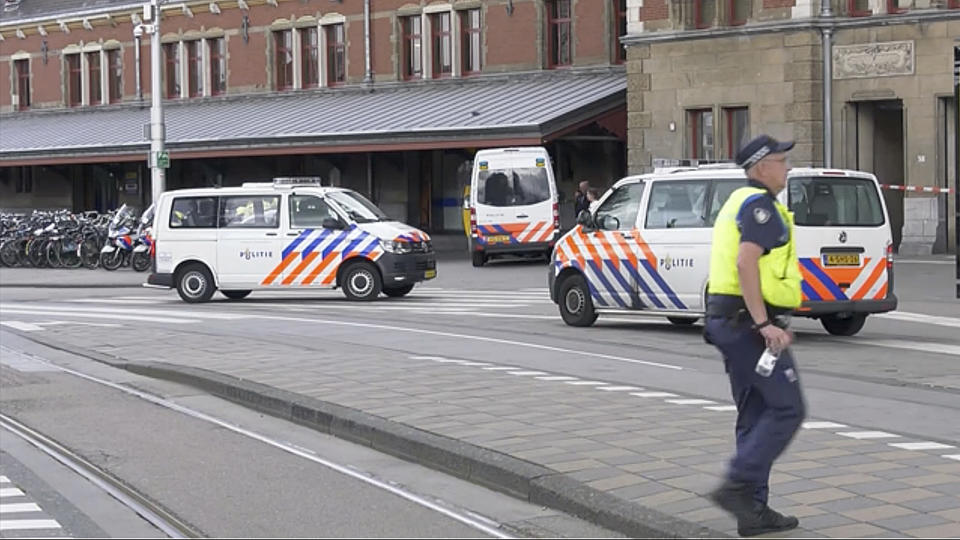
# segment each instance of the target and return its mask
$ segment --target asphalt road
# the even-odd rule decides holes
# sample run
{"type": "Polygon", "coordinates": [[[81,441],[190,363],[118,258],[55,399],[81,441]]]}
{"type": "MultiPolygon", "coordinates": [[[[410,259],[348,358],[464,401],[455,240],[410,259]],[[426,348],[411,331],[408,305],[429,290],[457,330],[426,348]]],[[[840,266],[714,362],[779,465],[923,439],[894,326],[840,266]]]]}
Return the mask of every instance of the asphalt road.
{"type": "MultiPolygon", "coordinates": [[[[726,402],[730,393],[716,351],[702,341],[700,326],[676,327],[663,320],[603,315],[591,329],[564,326],[546,291],[546,266],[540,262],[498,261],[476,270],[464,259],[441,260],[438,279],[417,288],[409,297],[365,304],[347,303],[339,292],[255,292],[245,301],[231,302],[218,295],[209,305],[191,306],[181,303],[175,292],[146,289],[0,289],[0,319],[30,333],[61,333],[70,338],[82,337],[101,350],[129,354],[144,333],[168,336],[162,351],[143,351],[143,357],[189,363],[190,355],[231,339],[256,340],[258,347],[241,353],[263,357],[265,369],[284,362],[274,351],[300,342],[343,366],[385,356],[455,358],[461,361],[496,362],[519,368],[685,394],[726,402]]],[[[816,321],[797,320],[795,351],[811,417],[957,446],[960,439],[960,301],[952,298],[954,268],[949,260],[898,262],[896,288],[902,308],[893,314],[871,317],[861,334],[847,338],[829,336],[816,321]]],[[[248,513],[223,513],[237,494],[258,490],[230,471],[243,470],[205,460],[165,477],[162,466],[133,459],[129,475],[160,466],[146,477],[162,483],[160,500],[173,500],[194,520],[201,501],[186,495],[182,483],[185,477],[205,486],[209,477],[225,482],[217,508],[205,509],[211,533],[282,531],[281,535],[315,534],[325,517],[301,518],[305,499],[327,501],[326,493],[352,493],[341,506],[332,501],[329,517],[353,516],[323,535],[432,535],[469,536],[476,533],[459,524],[425,518],[416,510],[341,482],[335,490],[318,490],[313,486],[336,482],[316,470],[305,477],[301,466],[286,463],[290,458],[250,447],[215,430],[202,435],[213,448],[236,447],[239,462],[269,460],[269,470],[279,471],[260,497],[252,497],[258,517],[275,516],[264,530],[248,513]],[[384,516],[368,523],[358,517],[374,507],[384,516]],[[218,465],[202,476],[202,466],[218,465]]],[[[95,407],[83,392],[73,391],[77,413],[46,425],[77,425],[77,433],[87,437],[98,431],[82,427],[81,418],[116,412],[116,407],[95,407]]],[[[199,439],[200,431],[171,426],[156,431],[171,435],[171,452],[199,439]]],[[[85,442],[91,450],[130,441],[126,456],[155,445],[127,437],[85,442]]],[[[285,367],[322,374],[330,365],[298,359],[284,363],[285,367]]],[[[43,410],[48,399],[38,399],[31,420],[41,424],[52,412],[43,410]]],[[[144,425],[118,419],[102,435],[144,425]]],[[[194,445],[192,458],[180,457],[175,463],[190,464],[200,450],[194,445]]],[[[62,403],[65,399],[52,389],[49,400],[62,403]]],[[[242,352],[223,349],[224,360],[242,352]]],[[[488,374],[477,372],[477,385],[488,374]]]]}

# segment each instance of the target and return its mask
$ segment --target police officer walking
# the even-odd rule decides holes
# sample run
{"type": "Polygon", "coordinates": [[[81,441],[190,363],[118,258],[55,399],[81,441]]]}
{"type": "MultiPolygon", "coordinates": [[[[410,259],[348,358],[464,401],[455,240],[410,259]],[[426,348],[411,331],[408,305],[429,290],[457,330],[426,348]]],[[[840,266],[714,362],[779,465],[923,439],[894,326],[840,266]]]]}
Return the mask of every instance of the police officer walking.
{"type": "Polygon", "coordinates": [[[710,268],[705,338],[722,352],[738,414],[736,425],[736,453],[730,462],[725,482],[709,495],[716,504],[736,517],[740,536],[749,536],[792,529],[798,526],[798,518],[780,514],[767,505],[769,476],[773,462],[789,444],[804,418],[805,407],[790,347],[794,335],[788,330],[789,314],[801,304],[801,276],[795,246],[792,214],[774,197],[785,188],[789,167],[786,154],[793,146],[794,142],[779,142],[764,134],[747,143],[737,154],[735,162],[747,172],[748,185],[734,191],[719,212],[714,229],[710,268]]]}

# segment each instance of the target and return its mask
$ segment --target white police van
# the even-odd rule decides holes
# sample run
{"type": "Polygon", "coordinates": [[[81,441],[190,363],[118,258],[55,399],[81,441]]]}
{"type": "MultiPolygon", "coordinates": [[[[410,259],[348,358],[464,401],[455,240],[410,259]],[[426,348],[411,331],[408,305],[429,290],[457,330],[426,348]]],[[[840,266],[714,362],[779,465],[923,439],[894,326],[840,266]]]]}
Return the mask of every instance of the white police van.
{"type": "MultiPolygon", "coordinates": [[[[590,326],[599,314],[633,312],[665,316],[675,324],[691,324],[704,315],[713,225],[721,207],[732,192],[747,183],[743,169],[724,164],[658,170],[651,174],[627,177],[617,182],[601,199],[592,212],[578,215],[578,225],[557,241],[548,275],[551,299],[558,304],[562,318],[570,326],[590,326]]],[[[886,207],[876,178],[868,173],[847,170],[800,168],[790,170],[787,187],[778,197],[795,215],[797,253],[801,264],[803,303],[794,315],[819,319],[827,331],[836,335],[854,335],[862,328],[868,314],[896,310],[897,299],[893,292],[892,236],[886,207]]]]}
{"type": "Polygon", "coordinates": [[[559,232],[558,192],[549,154],[544,147],[521,147],[488,149],[477,152],[474,160],[467,206],[470,213],[469,249],[473,266],[480,267],[492,256],[511,254],[549,256],[559,232]]]}
{"type": "Polygon", "coordinates": [[[318,178],[276,178],[273,183],[246,183],[241,187],[188,189],[165,192],[160,198],[154,223],[155,251],[154,271],[147,280],[149,285],[176,288],[184,302],[207,302],[218,288],[228,299],[242,299],[254,290],[300,288],[342,288],[347,298],[354,300],[374,300],[382,292],[391,297],[405,296],[419,282],[436,277],[436,259],[429,236],[424,232],[389,218],[361,194],[346,188],[322,187],[318,178]]]}

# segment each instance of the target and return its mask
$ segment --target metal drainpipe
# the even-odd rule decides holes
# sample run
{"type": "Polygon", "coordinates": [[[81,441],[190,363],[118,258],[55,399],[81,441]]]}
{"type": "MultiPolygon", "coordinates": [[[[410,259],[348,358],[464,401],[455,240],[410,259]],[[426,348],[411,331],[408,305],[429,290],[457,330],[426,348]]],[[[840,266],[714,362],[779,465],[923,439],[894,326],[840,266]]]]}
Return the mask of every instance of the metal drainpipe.
{"type": "MultiPolygon", "coordinates": [[[[823,82],[823,167],[828,168],[832,167],[832,57],[832,36],[833,32],[832,21],[828,21],[830,25],[821,27],[822,38],[823,66],[822,78],[823,82]]],[[[831,0],[821,0],[820,19],[832,19],[834,15],[831,6],[831,0]]]]}
{"type": "Polygon", "coordinates": [[[370,0],[364,0],[364,30],[365,52],[365,69],[364,84],[369,85],[373,83],[372,63],[371,54],[371,27],[370,0]]]}
{"type": "Polygon", "coordinates": [[[142,82],[141,79],[142,75],[141,46],[141,37],[135,37],[135,48],[134,52],[135,56],[136,74],[135,78],[136,88],[136,94],[138,102],[143,102],[142,82]]]}

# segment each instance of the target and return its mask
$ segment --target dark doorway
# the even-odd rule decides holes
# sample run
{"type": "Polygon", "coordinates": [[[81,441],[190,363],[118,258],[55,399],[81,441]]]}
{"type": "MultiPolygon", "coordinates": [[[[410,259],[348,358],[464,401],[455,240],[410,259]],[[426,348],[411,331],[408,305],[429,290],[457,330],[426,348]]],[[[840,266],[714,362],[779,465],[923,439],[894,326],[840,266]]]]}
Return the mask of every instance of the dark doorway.
{"type": "MultiPolygon", "coordinates": [[[[881,184],[904,185],[905,168],[904,157],[904,132],[903,105],[901,100],[884,100],[880,101],[855,102],[850,104],[853,112],[850,127],[854,130],[853,145],[854,163],[850,164],[855,169],[872,172],[881,184]]],[[[902,230],[904,222],[904,191],[884,189],[883,193],[890,217],[894,250],[899,250],[902,238],[902,230]]]]}

